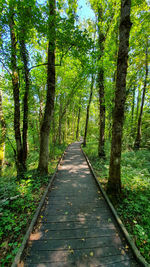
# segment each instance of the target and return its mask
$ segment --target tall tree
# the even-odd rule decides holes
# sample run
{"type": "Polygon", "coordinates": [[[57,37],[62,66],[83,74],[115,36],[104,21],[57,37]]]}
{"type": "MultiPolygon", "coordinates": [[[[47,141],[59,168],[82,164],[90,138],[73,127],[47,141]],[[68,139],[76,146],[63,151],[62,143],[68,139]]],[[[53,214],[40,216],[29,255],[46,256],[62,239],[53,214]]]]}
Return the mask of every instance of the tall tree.
{"type": "Polygon", "coordinates": [[[104,70],[103,63],[104,45],[105,38],[102,27],[103,19],[103,11],[101,3],[98,7],[98,36],[99,54],[99,58],[98,77],[99,96],[100,114],[100,121],[99,136],[99,140],[98,153],[99,157],[105,157],[104,142],[105,144],[105,105],[104,80],[104,70]]]}
{"type": "Polygon", "coordinates": [[[88,128],[89,117],[90,107],[92,99],[93,91],[94,80],[94,76],[92,73],[91,79],[91,83],[90,94],[88,104],[87,106],[86,117],[85,129],[84,134],[83,146],[85,147],[86,145],[87,132],[88,128]]]}
{"type": "MultiPolygon", "coordinates": [[[[79,132],[80,124],[81,110],[81,106],[79,106],[78,110],[77,123],[76,137],[76,140],[79,140],[79,132]]],[[[81,103],[78,104],[81,105],[81,103]]]]}
{"type": "Polygon", "coordinates": [[[10,1],[9,8],[9,22],[11,41],[11,60],[12,80],[13,91],[14,105],[14,126],[16,145],[16,159],[17,173],[18,177],[20,177],[24,171],[25,168],[23,160],[23,150],[21,137],[20,124],[20,109],[19,90],[19,77],[17,65],[17,58],[16,60],[17,54],[17,42],[15,29],[14,14],[15,14],[14,10],[13,1],[10,1]]]}
{"type": "Polygon", "coordinates": [[[54,109],[55,88],[55,47],[56,31],[55,26],[56,28],[56,13],[55,9],[56,5],[55,0],[49,0],[49,10],[48,31],[48,57],[47,78],[47,93],[45,109],[44,116],[40,132],[40,147],[39,162],[38,169],[41,174],[48,173],[48,169],[49,149],[49,141],[50,125],[54,109]]]}
{"type": "Polygon", "coordinates": [[[31,26],[30,20],[31,16],[30,12],[28,11],[30,10],[28,6],[26,6],[23,2],[19,0],[18,3],[17,8],[18,6],[19,24],[19,35],[18,33],[19,38],[20,50],[21,57],[23,64],[23,72],[24,76],[25,86],[23,101],[23,129],[22,136],[23,156],[23,163],[26,168],[27,150],[27,142],[28,122],[28,100],[30,84],[29,62],[29,57],[26,43],[28,30],[29,30],[29,25],[31,26]]]}
{"type": "Polygon", "coordinates": [[[141,128],[142,120],[143,110],[145,97],[147,84],[148,70],[148,41],[147,43],[145,57],[145,77],[143,90],[142,94],[142,98],[140,112],[138,120],[137,133],[135,141],[134,148],[138,150],[140,148],[141,136],[141,128]]]}
{"type": "Polygon", "coordinates": [[[116,83],[115,100],[115,104],[113,120],[112,133],[112,138],[111,151],[109,171],[109,178],[107,188],[107,192],[114,194],[119,194],[121,191],[121,159],[122,137],[123,127],[124,115],[124,111],[126,96],[126,79],[128,63],[129,36],[130,32],[131,24],[130,18],[131,0],[121,0],[121,14],[119,32],[119,47],[117,63],[117,74],[116,83]]]}
{"type": "Polygon", "coordinates": [[[0,124],[1,128],[0,143],[0,178],[2,175],[2,169],[4,161],[5,151],[5,146],[6,130],[6,125],[3,112],[2,103],[2,92],[0,89],[0,124]]]}

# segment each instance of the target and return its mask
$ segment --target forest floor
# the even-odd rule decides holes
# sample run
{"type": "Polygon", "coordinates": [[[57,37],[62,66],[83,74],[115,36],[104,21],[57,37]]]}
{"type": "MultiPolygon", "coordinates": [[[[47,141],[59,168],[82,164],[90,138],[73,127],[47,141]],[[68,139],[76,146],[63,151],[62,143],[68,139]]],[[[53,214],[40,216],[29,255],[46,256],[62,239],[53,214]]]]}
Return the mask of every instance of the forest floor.
{"type": "MultiPolygon", "coordinates": [[[[138,151],[124,151],[122,155],[122,194],[116,202],[112,200],[115,207],[125,226],[135,242],[141,254],[145,257],[146,261],[150,263],[150,222],[149,218],[150,210],[149,202],[150,198],[150,150],[146,149],[141,149],[138,151]]],[[[106,149],[106,160],[101,159],[97,156],[98,147],[98,143],[89,142],[84,150],[88,157],[98,178],[102,185],[105,190],[108,180],[109,162],[109,154],[110,148],[106,149]]]]}
{"type": "Polygon", "coordinates": [[[0,180],[0,266],[10,266],[17,251],[23,239],[25,233],[28,228],[33,216],[36,209],[40,201],[44,191],[49,182],[50,179],[55,171],[58,161],[61,155],[65,149],[67,145],[66,144],[58,146],[52,151],[49,164],[49,176],[38,176],[36,169],[38,165],[38,150],[31,151],[28,160],[28,167],[29,171],[25,173],[25,177],[19,183],[16,179],[15,173],[15,167],[12,163],[5,168],[3,177],[0,180]]]}

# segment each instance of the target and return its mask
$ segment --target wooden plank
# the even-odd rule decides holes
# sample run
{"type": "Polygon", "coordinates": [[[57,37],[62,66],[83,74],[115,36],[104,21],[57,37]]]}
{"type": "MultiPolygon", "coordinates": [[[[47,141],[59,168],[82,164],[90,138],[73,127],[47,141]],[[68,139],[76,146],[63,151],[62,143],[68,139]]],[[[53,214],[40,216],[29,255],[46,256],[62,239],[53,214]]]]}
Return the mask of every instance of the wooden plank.
{"type": "Polygon", "coordinates": [[[47,215],[47,216],[43,218],[43,221],[48,222],[76,222],[74,221],[78,222],[82,222],[83,224],[87,222],[86,221],[92,220],[99,221],[103,221],[103,220],[108,222],[112,221],[112,216],[108,216],[108,214],[103,214],[99,215],[95,214],[89,214],[85,215],[80,214],[76,215],[62,215],[58,216],[54,215],[55,216],[51,215],[47,215]]]}
{"type": "Polygon", "coordinates": [[[114,263],[111,263],[111,259],[107,261],[109,263],[105,263],[105,266],[101,259],[88,260],[88,261],[85,260],[81,262],[80,263],[79,261],[77,266],[76,263],[70,262],[62,262],[48,263],[42,262],[44,263],[39,263],[38,266],[36,265],[38,264],[29,264],[24,266],[24,267],[137,267],[138,265],[134,262],[129,261],[125,259],[124,261],[120,260],[119,256],[117,257],[116,255],[116,259],[112,259],[114,260],[114,263]]]}
{"type": "Polygon", "coordinates": [[[107,263],[106,264],[115,262],[118,257],[123,261],[125,260],[129,261],[129,257],[126,255],[122,255],[116,248],[112,247],[107,247],[103,248],[99,248],[87,249],[74,250],[68,249],[68,251],[32,251],[29,259],[28,256],[26,261],[29,263],[32,262],[32,264],[42,262],[48,263],[61,262],[68,262],[66,261],[75,262],[80,262],[86,260],[86,258],[90,258],[94,263],[94,260],[98,259],[100,264],[105,263],[107,263]]]}
{"type": "Polygon", "coordinates": [[[51,214],[60,216],[61,215],[69,215],[67,216],[74,215],[82,214],[85,215],[90,214],[91,216],[95,214],[96,212],[97,216],[102,214],[106,214],[111,217],[109,209],[102,207],[94,207],[92,206],[88,207],[88,211],[86,206],[78,206],[71,208],[73,207],[69,205],[65,205],[67,206],[63,208],[56,208],[52,205],[53,206],[46,206],[45,210],[41,213],[45,215],[45,216],[51,214]]]}
{"type": "Polygon", "coordinates": [[[41,224],[41,228],[40,229],[46,228],[47,226],[47,229],[54,230],[59,230],[72,229],[89,228],[96,227],[94,228],[100,227],[98,228],[109,229],[115,229],[115,227],[113,223],[111,222],[108,223],[107,220],[105,223],[103,222],[92,220],[89,221],[88,220],[86,224],[82,224],[81,222],[62,222],[48,223],[44,222],[46,223],[41,224]]]}
{"type": "Polygon", "coordinates": [[[108,236],[106,237],[99,237],[93,238],[89,237],[87,238],[83,238],[77,239],[79,238],[73,239],[63,239],[43,240],[36,240],[31,242],[30,244],[32,244],[32,250],[68,250],[69,246],[72,249],[94,248],[99,247],[108,247],[113,245],[114,247],[118,248],[122,246],[122,242],[121,242],[120,238],[119,238],[115,236],[108,236]]]}
{"type": "Polygon", "coordinates": [[[53,230],[53,231],[46,228],[42,230],[39,230],[40,236],[41,241],[43,239],[47,240],[48,239],[62,239],[81,238],[92,237],[109,236],[115,236],[116,234],[115,230],[113,229],[107,229],[91,228],[73,229],[61,230],[57,231],[53,230]]]}
{"type": "Polygon", "coordinates": [[[52,203],[57,204],[64,205],[68,203],[69,201],[75,204],[79,205],[80,203],[82,204],[87,203],[87,205],[91,203],[98,203],[100,202],[105,203],[105,202],[102,197],[92,198],[88,197],[87,201],[84,200],[86,199],[81,199],[79,204],[77,197],[73,197],[75,198],[71,197],[70,198],[68,197],[49,197],[48,204],[54,204],[52,203]]]}

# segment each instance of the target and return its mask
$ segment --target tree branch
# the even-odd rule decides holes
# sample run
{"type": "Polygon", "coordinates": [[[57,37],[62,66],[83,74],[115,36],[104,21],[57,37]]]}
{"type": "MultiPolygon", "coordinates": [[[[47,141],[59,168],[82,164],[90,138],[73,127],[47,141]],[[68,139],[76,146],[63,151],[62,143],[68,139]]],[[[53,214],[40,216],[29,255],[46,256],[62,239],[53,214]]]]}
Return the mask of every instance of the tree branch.
{"type": "Polygon", "coordinates": [[[14,156],[16,159],[16,151],[11,141],[8,136],[6,136],[14,152],[14,156]]]}
{"type": "Polygon", "coordinates": [[[7,68],[1,59],[0,60],[0,61],[2,65],[2,66],[12,77],[12,74],[7,68]]]}

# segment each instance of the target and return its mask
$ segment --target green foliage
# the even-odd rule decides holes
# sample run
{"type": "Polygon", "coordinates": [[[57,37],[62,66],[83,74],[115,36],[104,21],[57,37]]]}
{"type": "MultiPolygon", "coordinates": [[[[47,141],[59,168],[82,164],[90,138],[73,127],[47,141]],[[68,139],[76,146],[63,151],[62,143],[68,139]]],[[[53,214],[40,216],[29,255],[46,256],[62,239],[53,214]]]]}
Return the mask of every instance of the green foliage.
{"type": "MultiPolygon", "coordinates": [[[[28,224],[26,220],[26,212],[30,219],[40,198],[40,193],[48,181],[49,177],[39,177],[35,171],[38,165],[40,139],[39,135],[45,107],[47,82],[47,45],[49,38],[49,30],[48,23],[49,14],[48,1],[10,0],[1,0],[0,9],[0,30],[1,34],[0,43],[1,54],[0,59],[0,86],[3,92],[3,111],[7,130],[5,144],[5,158],[3,170],[3,176],[0,182],[0,199],[8,199],[2,206],[0,211],[1,217],[1,231],[0,235],[2,239],[1,248],[4,257],[2,266],[7,266],[12,260],[18,248],[28,224]],[[19,72],[19,88],[21,112],[21,123],[20,127],[22,132],[23,109],[25,81],[23,67],[20,50],[19,41],[24,40],[29,55],[28,60],[28,66],[30,70],[29,114],[28,133],[28,155],[27,164],[28,172],[18,185],[15,177],[16,171],[14,151],[16,148],[14,130],[14,108],[10,62],[11,54],[9,20],[9,3],[13,4],[17,52],[16,59],[19,72]],[[19,197],[11,201],[10,198],[18,195],[19,197]]],[[[79,107],[81,108],[80,129],[80,136],[84,135],[86,112],[90,89],[90,76],[93,72],[96,81],[98,67],[102,64],[104,71],[105,103],[106,111],[106,123],[105,138],[106,160],[99,159],[97,155],[99,130],[99,110],[97,82],[94,83],[93,98],[91,103],[87,138],[89,143],[85,149],[97,174],[105,189],[108,176],[111,133],[114,104],[114,99],[118,46],[118,35],[120,15],[120,0],[90,0],[89,3],[97,16],[98,7],[102,9],[102,17],[99,23],[90,19],[81,21],[77,13],[77,1],[70,0],[66,1],[57,0],[56,21],[56,89],[54,115],[51,121],[51,129],[49,143],[50,155],[49,174],[53,173],[57,160],[67,144],[75,141],[79,107]],[[105,35],[104,53],[100,60],[100,54],[98,50],[97,25],[105,35]],[[59,126],[61,125],[60,142],[59,146],[59,126]]],[[[135,140],[145,74],[145,52],[149,31],[149,12],[147,0],[132,0],[131,17],[132,25],[130,39],[129,63],[127,79],[127,95],[125,113],[123,140],[122,175],[123,195],[117,208],[120,215],[126,224],[130,233],[134,235],[136,243],[145,257],[149,259],[148,253],[150,241],[148,237],[148,211],[146,207],[149,195],[149,173],[150,147],[150,94],[147,88],[142,121],[142,134],[141,147],[146,148],[136,152],[132,151],[135,140]]]]}

